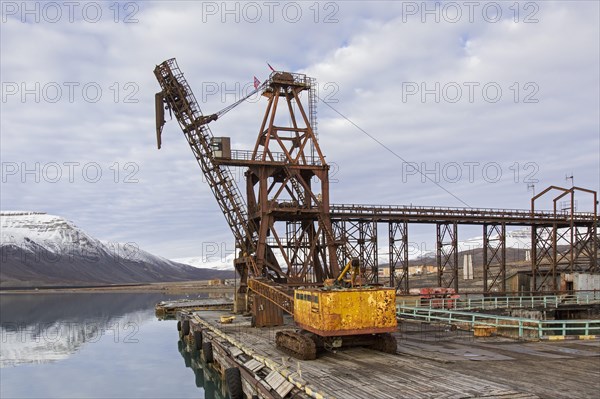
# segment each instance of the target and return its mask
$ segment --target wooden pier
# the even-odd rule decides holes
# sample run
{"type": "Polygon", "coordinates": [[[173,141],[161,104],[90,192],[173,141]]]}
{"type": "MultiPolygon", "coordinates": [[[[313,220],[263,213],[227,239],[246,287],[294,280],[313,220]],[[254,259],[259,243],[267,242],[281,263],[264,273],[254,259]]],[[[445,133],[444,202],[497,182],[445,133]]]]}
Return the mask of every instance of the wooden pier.
{"type": "Polygon", "coordinates": [[[556,398],[595,397],[600,390],[600,341],[522,342],[500,337],[475,338],[472,333],[424,323],[403,323],[395,334],[398,341],[398,353],[393,355],[362,348],[351,348],[320,354],[317,360],[303,361],[292,358],[275,348],[275,334],[280,329],[293,327],[290,318],[288,327],[264,328],[250,327],[250,318],[237,315],[230,324],[221,324],[221,316],[230,316],[231,312],[212,310],[196,312],[180,309],[176,314],[183,348],[206,369],[210,369],[221,377],[223,390],[228,391],[231,398],[446,398],[527,398],[550,397],[556,398]]]}
{"type": "Polygon", "coordinates": [[[233,309],[233,301],[221,298],[217,299],[208,299],[186,300],[163,301],[158,303],[155,307],[155,313],[158,318],[163,319],[174,318],[177,311],[184,310],[190,311],[211,310],[221,310],[225,311],[233,309]]]}

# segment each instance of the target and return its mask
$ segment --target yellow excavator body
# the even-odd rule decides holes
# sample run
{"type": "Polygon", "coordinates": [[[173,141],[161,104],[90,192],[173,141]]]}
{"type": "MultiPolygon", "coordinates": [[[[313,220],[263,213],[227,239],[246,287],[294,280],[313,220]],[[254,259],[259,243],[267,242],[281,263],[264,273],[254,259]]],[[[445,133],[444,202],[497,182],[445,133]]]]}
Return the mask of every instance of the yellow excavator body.
{"type": "Polygon", "coordinates": [[[295,289],[294,308],[294,319],[298,326],[323,337],[332,336],[341,336],[363,334],[376,334],[396,331],[397,325],[395,299],[395,289],[378,287],[357,287],[357,288],[307,289],[295,289]]]}

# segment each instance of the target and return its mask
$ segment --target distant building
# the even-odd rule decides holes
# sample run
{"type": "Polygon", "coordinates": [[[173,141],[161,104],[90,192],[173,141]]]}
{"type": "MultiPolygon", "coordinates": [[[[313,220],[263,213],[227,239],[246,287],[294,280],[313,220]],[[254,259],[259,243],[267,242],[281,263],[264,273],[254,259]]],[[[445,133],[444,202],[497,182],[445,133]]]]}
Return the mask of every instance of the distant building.
{"type": "MultiPolygon", "coordinates": [[[[409,276],[420,276],[426,274],[430,274],[437,273],[437,267],[434,265],[420,265],[418,266],[409,266],[409,276]]],[[[379,279],[389,279],[389,266],[380,266],[378,271],[378,275],[379,279]]],[[[397,268],[395,272],[398,277],[402,272],[402,268],[397,268]]]]}
{"type": "MultiPolygon", "coordinates": [[[[600,290],[600,274],[586,273],[573,273],[557,272],[556,277],[556,284],[559,290],[564,292],[573,291],[589,291],[600,290]]],[[[507,277],[506,282],[506,288],[508,292],[518,295],[528,295],[534,290],[533,283],[533,274],[531,270],[522,270],[514,273],[507,277]]],[[[553,291],[553,281],[549,277],[537,291],[553,291]]],[[[542,270],[538,275],[536,280],[541,281],[549,272],[549,270],[542,270]]]]}

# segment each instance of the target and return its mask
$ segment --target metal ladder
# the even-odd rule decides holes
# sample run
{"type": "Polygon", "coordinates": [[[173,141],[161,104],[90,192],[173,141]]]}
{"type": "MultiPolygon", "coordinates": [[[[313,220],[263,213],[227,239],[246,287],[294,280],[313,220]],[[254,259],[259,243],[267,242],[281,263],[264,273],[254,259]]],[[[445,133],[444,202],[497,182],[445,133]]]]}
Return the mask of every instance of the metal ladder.
{"type": "MultiPolygon", "coordinates": [[[[317,121],[317,98],[316,78],[309,78],[310,87],[308,97],[309,119],[310,125],[315,138],[318,142],[317,121]]],[[[315,150],[314,145],[311,141],[311,162],[314,162],[315,154],[315,150]]]]}

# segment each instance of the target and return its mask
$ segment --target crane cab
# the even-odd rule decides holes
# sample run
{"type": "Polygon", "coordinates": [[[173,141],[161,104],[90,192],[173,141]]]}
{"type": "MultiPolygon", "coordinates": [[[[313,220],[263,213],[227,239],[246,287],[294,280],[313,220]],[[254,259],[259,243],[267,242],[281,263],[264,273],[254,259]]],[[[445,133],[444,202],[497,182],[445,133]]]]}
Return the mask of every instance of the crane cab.
{"type": "Polygon", "coordinates": [[[210,142],[211,149],[215,158],[226,159],[231,159],[231,150],[230,137],[213,137],[210,142]]]}

